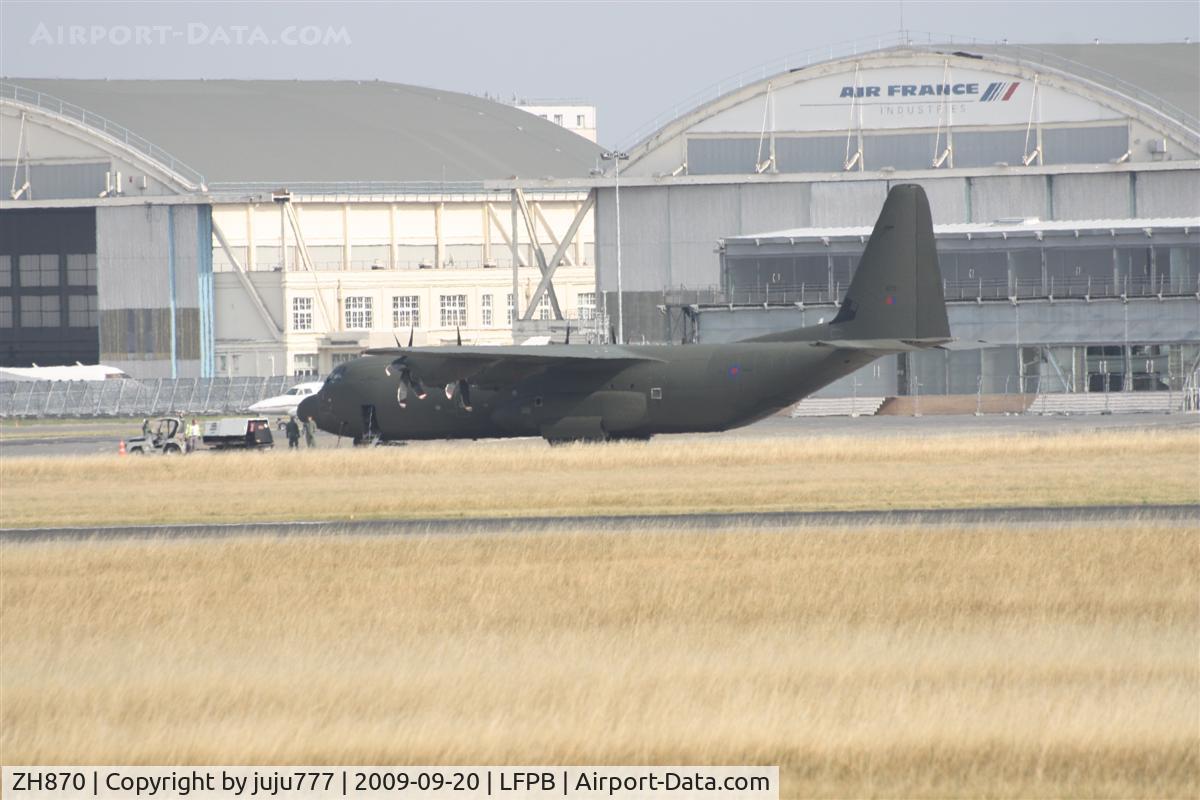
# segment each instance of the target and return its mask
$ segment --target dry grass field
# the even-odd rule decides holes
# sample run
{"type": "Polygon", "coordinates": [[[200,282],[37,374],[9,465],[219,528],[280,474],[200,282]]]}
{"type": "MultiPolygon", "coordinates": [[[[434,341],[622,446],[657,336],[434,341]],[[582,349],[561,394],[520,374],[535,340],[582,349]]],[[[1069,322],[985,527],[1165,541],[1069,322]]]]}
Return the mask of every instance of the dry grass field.
{"type": "Polygon", "coordinates": [[[540,441],[519,440],[416,447],[257,453],[203,453],[184,458],[95,456],[75,458],[0,458],[0,527],[310,519],[497,516],[734,511],[1169,503],[1200,503],[1200,429],[1123,431],[1038,435],[979,435],[873,438],[847,435],[804,438],[673,440],[550,448],[540,441]]]}
{"type": "MultiPolygon", "coordinates": [[[[0,545],[0,748],[6,763],[780,763],[785,797],[1197,797],[1200,771],[1200,532],[1145,523],[1123,526],[697,532],[371,538],[323,538],[0,545]]],[[[921,459],[888,452],[887,470],[905,471],[921,459]]],[[[596,451],[555,451],[540,462],[596,456],[596,451]]],[[[1037,443],[1021,442],[1013,458],[1028,459],[1037,443]]],[[[738,476],[744,461],[717,466],[738,476]]],[[[365,462],[348,453],[343,469],[365,462]]]]}

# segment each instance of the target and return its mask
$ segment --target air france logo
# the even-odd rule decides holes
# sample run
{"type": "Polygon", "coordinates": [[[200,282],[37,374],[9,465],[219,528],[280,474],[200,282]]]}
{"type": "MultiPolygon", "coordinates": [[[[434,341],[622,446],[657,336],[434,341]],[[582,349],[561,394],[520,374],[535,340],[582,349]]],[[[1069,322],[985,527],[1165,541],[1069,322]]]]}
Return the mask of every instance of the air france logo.
{"type": "Polygon", "coordinates": [[[983,94],[980,98],[980,102],[1007,101],[1011,98],[1020,84],[1020,82],[992,82],[985,90],[983,94]]]}
{"type": "Polygon", "coordinates": [[[953,97],[964,100],[972,96],[978,98],[978,102],[1009,101],[1021,82],[993,82],[988,85],[981,95],[978,83],[933,84],[903,84],[852,86],[842,86],[839,97],[844,98],[904,98],[953,97]]]}

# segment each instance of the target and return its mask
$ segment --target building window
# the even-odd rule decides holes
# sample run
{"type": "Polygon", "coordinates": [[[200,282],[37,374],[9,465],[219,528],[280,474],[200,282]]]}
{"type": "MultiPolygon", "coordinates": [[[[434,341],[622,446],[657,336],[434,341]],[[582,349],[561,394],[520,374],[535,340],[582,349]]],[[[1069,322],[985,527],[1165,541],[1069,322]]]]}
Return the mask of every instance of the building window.
{"type": "Polygon", "coordinates": [[[37,287],[41,286],[50,287],[59,285],[59,256],[55,254],[42,254],[38,255],[19,255],[19,262],[20,282],[22,287],[37,287]]]}
{"type": "Polygon", "coordinates": [[[373,298],[369,296],[347,296],[345,300],[345,327],[349,330],[370,330],[373,325],[373,298]]]}
{"type": "Polygon", "coordinates": [[[68,300],[68,326],[75,328],[89,328],[98,327],[97,295],[69,295],[68,300]]]}
{"type": "Polygon", "coordinates": [[[485,327],[491,327],[493,324],[493,294],[486,293],[481,296],[481,325],[485,327]]]}
{"type": "Polygon", "coordinates": [[[12,287],[12,257],[8,255],[0,255],[0,287],[12,287]]]}
{"type": "Polygon", "coordinates": [[[331,353],[331,364],[333,368],[353,360],[357,357],[357,353],[347,352],[340,353],[331,353]]]}
{"type": "Polygon", "coordinates": [[[53,296],[26,295],[21,298],[21,328],[41,328],[59,327],[61,323],[60,302],[59,297],[53,296]]]}
{"type": "Polygon", "coordinates": [[[577,296],[577,312],[579,320],[591,320],[595,319],[595,292],[579,293],[577,296]]]}
{"type": "Polygon", "coordinates": [[[393,328],[413,328],[421,326],[420,320],[419,297],[415,295],[407,295],[405,296],[393,296],[392,300],[393,328]]]}
{"type": "Polygon", "coordinates": [[[585,115],[579,114],[581,115],[577,115],[577,119],[576,126],[578,128],[585,128],[585,115]]]}
{"type": "Polygon", "coordinates": [[[8,296],[0,296],[0,328],[13,328],[13,312],[12,297],[8,296]]]}
{"type": "Polygon", "coordinates": [[[311,377],[317,375],[318,357],[317,353],[293,354],[293,375],[296,377],[311,377]]]}
{"type": "Polygon", "coordinates": [[[554,120],[555,124],[562,126],[563,124],[563,114],[554,114],[554,120]]]}
{"type": "Polygon", "coordinates": [[[553,319],[552,311],[552,307],[547,296],[543,296],[538,307],[538,320],[547,321],[553,319]]]}
{"type": "Polygon", "coordinates": [[[467,301],[465,293],[455,295],[441,295],[441,314],[440,319],[441,327],[462,327],[467,325],[467,301]]]}
{"type": "Polygon", "coordinates": [[[306,296],[297,296],[292,298],[292,330],[297,331],[305,331],[312,330],[313,326],[313,298],[306,296]]]}
{"type": "Polygon", "coordinates": [[[514,315],[514,296],[512,293],[508,293],[506,297],[507,307],[507,325],[511,327],[513,325],[514,315]]]}
{"type": "Polygon", "coordinates": [[[96,254],[70,254],[66,255],[67,263],[67,282],[69,286],[84,286],[93,287],[97,285],[96,254]]]}

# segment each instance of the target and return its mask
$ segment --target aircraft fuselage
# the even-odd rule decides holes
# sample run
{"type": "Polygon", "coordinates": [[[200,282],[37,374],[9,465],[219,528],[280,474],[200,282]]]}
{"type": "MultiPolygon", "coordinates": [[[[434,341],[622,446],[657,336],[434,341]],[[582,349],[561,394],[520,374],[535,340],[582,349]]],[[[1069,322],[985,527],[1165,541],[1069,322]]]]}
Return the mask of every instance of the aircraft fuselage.
{"type": "Polygon", "coordinates": [[[873,360],[879,354],[791,342],[705,345],[578,346],[582,352],[625,353],[655,360],[637,361],[615,371],[598,371],[587,366],[556,366],[511,383],[489,383],[486,372],[469,382],[470,411],[459,396],[448,397],[442,386],[427,386],[424,400],[405,392],[388,356],[365,356],[344,365],[342,373],[299,409],[302,416],[312,413],[322,430],[359,439],[374,438],[388,440],[541,436],[552,439],[642,438],[661,433],[721,431],[760,420],[873,360]]]}

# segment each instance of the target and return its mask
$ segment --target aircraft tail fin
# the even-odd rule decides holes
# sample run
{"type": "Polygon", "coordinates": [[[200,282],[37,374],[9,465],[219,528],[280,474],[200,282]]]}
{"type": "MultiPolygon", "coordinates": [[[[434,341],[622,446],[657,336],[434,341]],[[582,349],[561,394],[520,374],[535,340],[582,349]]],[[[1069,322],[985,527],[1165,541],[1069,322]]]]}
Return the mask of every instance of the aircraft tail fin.
{"type": "Polygon", "coordinates": [[[829,324],[758,337],[749,341],[799,341],[830,340],[844,343],[859,341],[877,343],[872,349],[880,349],[884,342],[896,342],[896,349],[906,349],[900,343],[928,346],[950,340],[950,334],[928,200],[921,186],[901,183],[890,190],[839,310],[829,324]]]}
{"type": "Polygon", "coordinates": [[[858,265],[838,313],[830,323],[832,339],[895,339],[911,341],[949,339],[950,334],[928,200],[921,186],[913,184],[900,184],[891,189],[858,265]]]}

